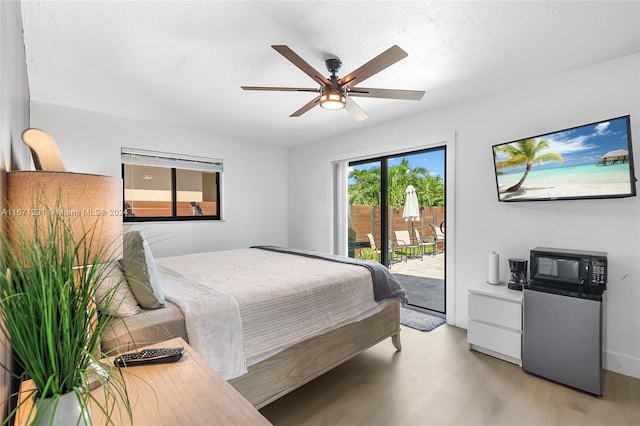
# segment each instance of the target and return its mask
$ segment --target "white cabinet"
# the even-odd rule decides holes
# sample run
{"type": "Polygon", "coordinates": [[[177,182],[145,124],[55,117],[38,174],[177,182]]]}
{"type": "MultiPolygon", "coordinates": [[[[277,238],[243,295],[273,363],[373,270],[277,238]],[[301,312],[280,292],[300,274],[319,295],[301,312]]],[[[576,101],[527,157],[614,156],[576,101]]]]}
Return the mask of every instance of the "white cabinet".
{"type": "Polygon", "coordinates": [[[482,283],[469,288],[468,301],[468,340],[470,348],[502,359],[516,364],[521,365],[522,306],[522,291],[509,290],[505,285],[499,286],[482,283]]]}

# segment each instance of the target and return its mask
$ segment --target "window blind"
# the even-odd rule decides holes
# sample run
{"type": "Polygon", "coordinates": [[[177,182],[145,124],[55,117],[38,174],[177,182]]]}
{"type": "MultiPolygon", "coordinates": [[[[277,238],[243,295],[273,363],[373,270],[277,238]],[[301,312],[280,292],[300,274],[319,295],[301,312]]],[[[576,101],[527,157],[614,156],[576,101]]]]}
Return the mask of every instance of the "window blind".
{"type": "Polygon", "coordinates": [[[223,160],[189,155],[180,155],[154,151],[128,148],[121,148],[121,160],[123,164],[143,165],[150,166],[203,171],[218,172],[223,172],[223,160]]]}

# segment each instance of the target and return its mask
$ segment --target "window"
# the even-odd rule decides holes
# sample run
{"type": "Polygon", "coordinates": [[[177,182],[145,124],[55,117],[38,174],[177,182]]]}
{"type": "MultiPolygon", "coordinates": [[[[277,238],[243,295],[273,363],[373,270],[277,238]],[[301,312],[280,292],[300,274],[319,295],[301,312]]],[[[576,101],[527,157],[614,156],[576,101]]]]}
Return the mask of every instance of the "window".
{"type": "Polygon", "coordinates": [[[208,158],[165,153],[134,149],[122,148],[121,152],[122,172],[124,185],[123,202],[125,213],[124,222],[180,220],[221,220],[221,188],[222,160],[208,158]]]}

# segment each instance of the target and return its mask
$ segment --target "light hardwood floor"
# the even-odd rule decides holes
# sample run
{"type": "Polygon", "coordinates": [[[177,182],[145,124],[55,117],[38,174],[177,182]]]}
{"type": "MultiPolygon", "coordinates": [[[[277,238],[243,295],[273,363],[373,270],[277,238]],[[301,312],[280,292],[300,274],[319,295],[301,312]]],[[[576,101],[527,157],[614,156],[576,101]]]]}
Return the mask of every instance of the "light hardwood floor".
{"type": "Polygon", "coordinates": [[[468,349],[466,330],[444,325],[429,333],[424,333],[403,326],[401,334],[403,350],[396,353],[389,339],[373,347],[344,364],[260,410],[262,414],[276,426],[297,425],[541,425],[640,425],[640,380],[606,371],[603,399],[598,398],[526,373],[520,367],[468,349]]]}

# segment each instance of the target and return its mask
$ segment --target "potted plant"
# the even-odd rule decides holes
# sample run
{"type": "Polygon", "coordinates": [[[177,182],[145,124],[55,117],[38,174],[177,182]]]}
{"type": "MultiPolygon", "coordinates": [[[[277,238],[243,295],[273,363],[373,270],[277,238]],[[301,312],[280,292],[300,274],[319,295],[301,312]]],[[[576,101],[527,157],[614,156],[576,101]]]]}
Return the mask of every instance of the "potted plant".
{"type": "MultiPolygon", "coordinates": [[[[40,211],[33,229],[22,229],[0,235],[0,327],[13,351],[13,366],[7,366],[15,377],[32,379],[35,389],[25,398],[23,394],[18,400],[33,406],[28,412],[28,421],[37,424],[91,424],[89,405],[91,400],[93,409],[103,411],[109,423],[116,402],[121,401],[131,422],[131,412],[122,376],[99,362],[101,336],[110,318],[98,310],[94,298],[96,289],[113,264],[105,261],[109,256],[109,247],[95,247],[95,227],[77,235],[68,217],[59,209],[40,211]],[[99,401],[89,390],[97,384],[101,385],[99,401]]],[[[21,407],[21,402],[8,414],[6,424],[21,407]]],[[[104,297],[112,298],[116,289],[104,297]]]]}

